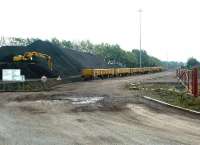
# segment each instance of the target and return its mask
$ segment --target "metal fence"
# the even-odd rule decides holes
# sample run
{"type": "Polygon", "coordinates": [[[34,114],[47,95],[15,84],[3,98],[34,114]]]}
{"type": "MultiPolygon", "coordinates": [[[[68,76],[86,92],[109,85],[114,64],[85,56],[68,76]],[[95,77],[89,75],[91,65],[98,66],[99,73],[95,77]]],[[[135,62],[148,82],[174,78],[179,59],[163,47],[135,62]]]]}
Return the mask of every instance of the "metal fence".
{"type": "Polygon", "coordinates": [[[176,70],[176,75],[178,79],[192,95],[196,97],[200,94],[199,91],[199,82],[200,78],[199,77],[199,72],[200,74],[199,68],[193,68],[192,70],[184,69],[180,69],[182,68],[176,70]]]}

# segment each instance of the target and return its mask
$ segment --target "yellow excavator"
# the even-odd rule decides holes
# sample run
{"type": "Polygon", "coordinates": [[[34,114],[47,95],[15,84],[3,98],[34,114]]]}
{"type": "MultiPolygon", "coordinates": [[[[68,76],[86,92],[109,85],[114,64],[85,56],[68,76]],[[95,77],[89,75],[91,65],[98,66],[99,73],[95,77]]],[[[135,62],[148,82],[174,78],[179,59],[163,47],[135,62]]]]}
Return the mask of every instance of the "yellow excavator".
{"type": "Polygon", "coordinates": [[[49,69],[52,71],[53,67],[53,62],[51,56],[49,56],[49,55],[34,51],[30,52],[23,53],[25,54],[23,55],[18,55],[13,57],[13,61],[15,62],[28,61],[30,60],[31,62],[32,58],[33,57],[39,57],[43,59],[47,60],[49,69]]]}

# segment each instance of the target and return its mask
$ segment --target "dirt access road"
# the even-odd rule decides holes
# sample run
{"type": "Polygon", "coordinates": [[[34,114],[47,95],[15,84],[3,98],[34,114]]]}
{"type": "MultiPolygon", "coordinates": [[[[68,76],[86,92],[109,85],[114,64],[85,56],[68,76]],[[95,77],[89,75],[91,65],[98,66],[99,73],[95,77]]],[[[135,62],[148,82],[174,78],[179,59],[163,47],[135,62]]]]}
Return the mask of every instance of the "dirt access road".
{"type": "Polygon", "coordinates": [[[191,144],[196,145],[200,144],[200,120],[186,117],[182,115],[154,109],[138,102],[138,98],[140,94],[130,91],[126,88],[126,84],[130,82],[134,83],[138,82],[155,81],[167,81],[171,82],[176,80],[173,72],[163,72],[161,73],[144,75],[103,80],[97,80],[86,82],[79,82],[57,86],[51,92],[7,93],[1,93],[0,98],[0,144],[7,145],[69,145],[126,145],[130,144],[143,145],[180,145],[191,144]]]}

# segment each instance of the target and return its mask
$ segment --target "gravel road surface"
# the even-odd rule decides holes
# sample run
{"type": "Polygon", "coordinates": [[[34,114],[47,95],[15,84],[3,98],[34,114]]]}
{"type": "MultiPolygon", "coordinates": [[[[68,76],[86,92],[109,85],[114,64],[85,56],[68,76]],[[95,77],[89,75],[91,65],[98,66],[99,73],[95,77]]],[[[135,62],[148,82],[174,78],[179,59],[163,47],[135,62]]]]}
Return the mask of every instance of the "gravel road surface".
{"type": "Polygon", "coordinates": [[[190,118],[183,115],[155,109],[147,106],[137,101],[140,93],[135,93],[126,88],[127,83],[148,82],[176,82],[175,72],[161,72],[161,73],[127,77],[102,80],[98,80],[65,84],[57,86],[50,92],[34,92],[0,93],[0,144],[5,145],[90,145],[144,145],[196,145],[200,144],[200,120],[194,118],[190,118]]]}

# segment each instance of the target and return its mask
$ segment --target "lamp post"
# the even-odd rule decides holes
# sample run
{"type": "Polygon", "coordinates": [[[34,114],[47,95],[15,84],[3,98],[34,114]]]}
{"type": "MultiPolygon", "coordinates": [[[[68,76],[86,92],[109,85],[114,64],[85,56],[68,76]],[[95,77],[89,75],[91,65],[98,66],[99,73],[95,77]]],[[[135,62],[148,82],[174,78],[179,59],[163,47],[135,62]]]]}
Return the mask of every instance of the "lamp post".
{"type": "Polygon", "coordinates": [[[140,69],[142,66],[142,62],[141,49],[141,41],[142,43],[141,34],[142,18],[142,9],[140,9],[138,10],[139,14],[139,37],[141,38],[139,38],[140,52],[140,69]]]}

